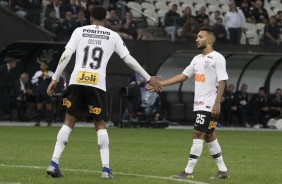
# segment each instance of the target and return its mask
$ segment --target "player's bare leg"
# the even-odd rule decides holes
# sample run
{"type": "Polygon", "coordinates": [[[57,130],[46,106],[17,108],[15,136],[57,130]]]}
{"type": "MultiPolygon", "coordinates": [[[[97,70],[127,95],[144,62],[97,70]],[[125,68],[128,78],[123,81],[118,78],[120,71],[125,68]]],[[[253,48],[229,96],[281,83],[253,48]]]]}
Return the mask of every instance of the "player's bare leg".
{"type": "Polygon", "coordinates": [[[47,170],[47,174],[51,176],[56,178],[59,177],[63,177],[59,169],[59,160],[61,156],[68,141],[69,136],[71,132],[74,127],[76,121],[76,117],[69,115],[67,112],[65,116],[65,120],[64,124],[58,133],[57,138],[52,158],[52,160],[50,163],[50,165],[47,170]]]}
{"type": "Polygon", "coordinates": [[[211,133],[207,133],[205,136],[205,141],[207,142],[211,156],[212,156],[217,166],[218,166],[218,170],[217,174],[213,177],[210,179],[227,179],[231,176],[230,175],[224,162],[222,155],[221,148],[216,137],[215,132],[211,133]]]}
{"type": "Polygon", "coordinates": [[[98,141],[98,145],[100,152],[101,159],[102,165],[102,174],[101,176],[102,178],[111,179],[113,178],[109,165],[109,139],[106,127],[106,125],[105,121],[101,120],[102,121],[94,121],[95,126],[97,134],[98,141]]]}
{"type": "Polygon", "coordinates": [[[193,170],[202,152],[203,146],[203,140],[205,137],[205,133],[197,131],[198,130],[193,130],[193,144],[191,148],[189,158],[188,163],[184,171],[183,171],[174,177],[174,178],[179,179],[192,179],[195,177],[191,174],[193,173],[193,170]]]}

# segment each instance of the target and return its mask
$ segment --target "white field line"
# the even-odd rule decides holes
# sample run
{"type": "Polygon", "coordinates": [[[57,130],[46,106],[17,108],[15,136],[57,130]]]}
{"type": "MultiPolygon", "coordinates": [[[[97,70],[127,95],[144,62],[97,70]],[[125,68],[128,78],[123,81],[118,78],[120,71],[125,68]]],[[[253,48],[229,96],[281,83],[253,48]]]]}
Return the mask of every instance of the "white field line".
{"type": "MultiPolygon", "coordinates": [[[[131,176],[147,178],[160,179],[165,180],[169,180],[181,182],[195,184],[207,184],[209,183],[199,182],[200,181],[187,180],[175,179],[170,177],[166,177],[150,175],[146,175],[130,173],[115,172],[112,174],[116,175],[131,176]]],[[[0,164],[0,167],[15,168],[19,168],[36,169],[46,169],[46,167],[37,166],[33,166],[17,165],[12,165],[0,164]]],[[[101,171],[86,170],[76,169],[60,169],[63,171],[75,172],[92,173],[101,173],[101,171]]],[[[2,183],[0,180],[0,184],[21,184],[19,183],[2,183]]]]}

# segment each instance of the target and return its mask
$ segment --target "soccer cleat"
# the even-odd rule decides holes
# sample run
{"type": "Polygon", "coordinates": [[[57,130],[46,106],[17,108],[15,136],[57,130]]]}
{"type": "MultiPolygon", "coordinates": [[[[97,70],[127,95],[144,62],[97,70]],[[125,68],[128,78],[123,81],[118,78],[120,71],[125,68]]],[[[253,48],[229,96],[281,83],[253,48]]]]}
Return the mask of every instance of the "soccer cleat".
{"type": "Polygon", "coordinates": [[[102,172],[101,178],[109,179],[113,179],[113,176],[110,169],[106,167],[103,167],[102,172]]]}
{"type": "Polygon", "coordinates": [[[180,172],[178,175],[172,176],[172,178],[177,179],[194,179],[194,175],[193,177],[192,173],[187,173],[184,171],[180,172]]]}
{"type": "Polygon", "coordinates": [[[209,179],[229,179],[230,177],[230,175],[228,171],[224,172],[220,171],[218,171],[215,176],[214,176],[209,179]]]}
{"type": "Polygon", "coordinates": [[[54,178],[56,178],[63,177],[62,172],[61,174],[59,167],[57,166],[59,165],[54,162],[52,160],[48,168],[47,169],[47,174],[54,178]]]}

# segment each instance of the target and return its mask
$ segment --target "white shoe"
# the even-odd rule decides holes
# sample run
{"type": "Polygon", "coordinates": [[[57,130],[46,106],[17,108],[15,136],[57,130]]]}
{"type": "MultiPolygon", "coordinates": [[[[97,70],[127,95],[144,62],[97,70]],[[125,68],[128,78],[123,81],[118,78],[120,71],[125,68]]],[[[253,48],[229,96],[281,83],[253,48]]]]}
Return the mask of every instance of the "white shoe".
{"type": "Polygon", "coordinates": [[[113,179],[113,176],[110,169],[106,167],[103,167],[102,172],[101,178],[108,179],[113,179]]]}

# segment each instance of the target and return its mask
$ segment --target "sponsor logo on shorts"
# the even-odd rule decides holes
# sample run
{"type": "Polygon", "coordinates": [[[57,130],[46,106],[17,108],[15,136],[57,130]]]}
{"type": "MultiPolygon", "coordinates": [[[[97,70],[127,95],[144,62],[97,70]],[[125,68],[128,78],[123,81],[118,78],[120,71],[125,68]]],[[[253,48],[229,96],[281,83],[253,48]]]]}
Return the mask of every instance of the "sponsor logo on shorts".
{"type": "Polygon", "coordinates": [[[80,71],[78,74],[77,78],[77,82],[80,83],[92,84],[96,85],[98,81],[98,75],[97,73],[89,72],[80,71]]]}
{"type": "Polygon", "coordinates": [[[71,107],[71,103],[67,98],[63,98],[63,106],[66,106],[67,108],[71,107]]]}
{"type": "Polygon", "coordinates": [[[98,115],[101,113],[101,108],[95,107],[89,105],[89,113],[95,114],[98,115]]]}
{"type": "Polygon", "coordinates": [[[210,123],[208,129],[212,129],[216,128],[217,124],[218,123],[214,121],[210,121],[210,123]]]}

